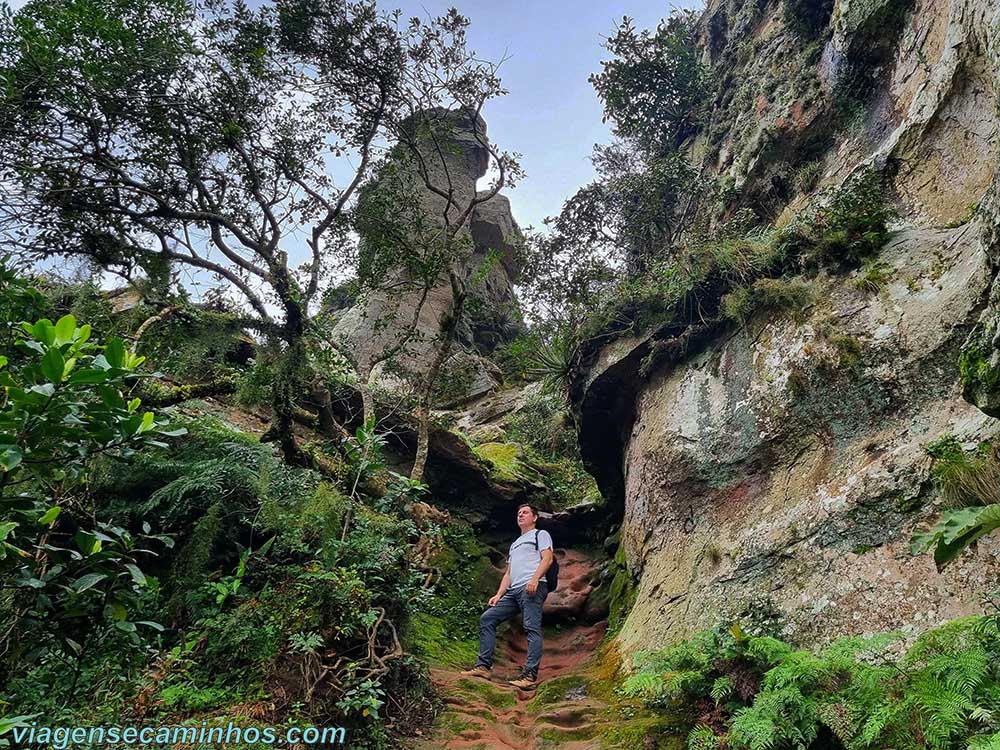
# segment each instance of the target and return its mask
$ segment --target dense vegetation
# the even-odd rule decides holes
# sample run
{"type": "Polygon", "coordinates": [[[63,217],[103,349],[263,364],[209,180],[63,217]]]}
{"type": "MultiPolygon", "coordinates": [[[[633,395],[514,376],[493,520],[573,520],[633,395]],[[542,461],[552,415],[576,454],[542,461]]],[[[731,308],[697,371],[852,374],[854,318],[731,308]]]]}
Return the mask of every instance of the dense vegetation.
{"type": "MultiPolygon", "coordinates": [[[[142,395],[180,386],[155,386],[149,361],[113,336],[105,339],[68,313],[67,307],[100,311],[108,295],[92,287],[37,286],[7,267],[3,277],[3,481],[0,559],[6,583],[0,595],[4,713],[8,716],[45,714],[47,721],[120,722],[124,717],[175,722],[230,719],[348,726],[357,747],[386,747],[390,726],[399,731],[425,720],[431,708],[425,668],[402,648],[412,641],[416,653],[438,657],[469,618],[464,578],[438,597],[440,544],[449,550],[466,532],[452,524],[444,536],[432,520],[421,525],[404,512],[427,488],[386,471],[381,454],[382,440],[361,430],[347,443],[338,477],[286,464],[271,445],[235,429],[191,400],[170,422],[142,409],[142,395]],[[447,625],[428,632],[428,618],[448,616],[447,625]],[[461,603],[461,617],[448,609],[461,603]]],[[[149,345],[176,376],[201,377],[207,364],[202,352],[231,352],[242,336],[223,326],[206,338],[197,334],[226,315],[189,305],[155,344],[150,332],[149,345]]],[[[142,323],[141,309],[102,318],[105,326],[130,337],[142,323]]],[[[220,363],[216,365],[236,380],[260,377],[252,368],[220,363]]]]}
{"type": "Polygon", "coordinates": [[[996,720],[1000,690],[998,615],[958,619],[922,635],[905,651],[899,647],[900,633],[839,639],[817,653],[799,650],[773,637],[748,635],[737,626],[702,633],[663,652],[637,654],[636,673],[625,682],[625,692],[644,697],[651,706],[687,713],[691,725],[686,744],[692,750],[767,750],[771,748],[904,748],[946,750],[959,747],[986,750],[1000,746],[1000,723],[996,720]]]}

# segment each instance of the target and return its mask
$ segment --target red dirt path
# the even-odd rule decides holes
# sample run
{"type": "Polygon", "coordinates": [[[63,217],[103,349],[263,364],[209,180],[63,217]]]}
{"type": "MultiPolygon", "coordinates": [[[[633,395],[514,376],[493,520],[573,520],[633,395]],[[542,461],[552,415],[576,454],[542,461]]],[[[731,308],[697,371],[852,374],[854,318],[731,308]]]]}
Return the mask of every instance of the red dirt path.
{"type": "MultiPolygon", "coordinates": [[[[492,681],[463,678],[457,669],[432,668],[432,678],[438,693],[444,697],[446,708],[435,729],[411,746],[416,750],[539,750],[554,743],[566,750],[596,750],[600,745],[599,738],[585,739],[606,705],[580,690],[569,690],[560,700],[540,706],[530,703],[537,693],[513,688],[506,682],[518,674],[524,662],[528,644],[517,618],[500,636],[492,681]]],[[[580,673],[602,642],[606,629],[606,621],[590,624],[570,620],[565,624],[546,627],[539,683],[580,673]]],[[[590,583],[594,562],[577,550],[558,550],[561,567],[559,589],[546,599],[543,617],[563,619],[581,613],[591,590],[590,583]]]]}

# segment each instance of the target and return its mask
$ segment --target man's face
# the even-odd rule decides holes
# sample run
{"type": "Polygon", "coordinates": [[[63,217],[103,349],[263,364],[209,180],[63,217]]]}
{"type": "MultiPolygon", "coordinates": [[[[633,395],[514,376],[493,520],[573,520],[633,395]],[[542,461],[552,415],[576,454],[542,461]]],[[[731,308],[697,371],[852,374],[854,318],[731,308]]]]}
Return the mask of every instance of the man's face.
{"type": "Polygon", "coordinates": [[[517,521],[519,528],[523,530],[530,529],[534,524],[536,519],[530,507],[523,507],[518,509],[517,516],[517,521]]]}

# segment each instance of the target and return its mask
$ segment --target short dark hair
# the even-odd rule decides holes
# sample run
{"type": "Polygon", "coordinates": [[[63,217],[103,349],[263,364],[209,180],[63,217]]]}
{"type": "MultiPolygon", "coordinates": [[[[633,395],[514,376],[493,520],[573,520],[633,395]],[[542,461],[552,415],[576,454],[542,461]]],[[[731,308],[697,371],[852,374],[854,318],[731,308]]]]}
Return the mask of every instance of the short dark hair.
{"type": "Polygon", "coordinates": [[[537,508],[533,504],[529,503],[523,503],[517,506],[516,513],[522,508],[526,507],[530,509],[535,518],[539,518],[539,512],[537,508]]]}

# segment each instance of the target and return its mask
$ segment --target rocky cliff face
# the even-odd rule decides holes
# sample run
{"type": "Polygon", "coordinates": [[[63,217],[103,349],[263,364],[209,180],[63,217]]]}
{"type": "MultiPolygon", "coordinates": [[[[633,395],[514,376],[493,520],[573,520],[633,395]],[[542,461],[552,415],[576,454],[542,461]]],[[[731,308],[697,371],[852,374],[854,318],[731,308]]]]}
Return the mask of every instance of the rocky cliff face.
{"type": "MultiPolygon", "coordinates": [[[[477,279],[457,343],[445,365],[442,382],[462,387],[442,388],[439,404],[457,403],[493,390],[499,384],[495,368],[485,356],[517,334],[521,326],[513,300],[512,286],[519,272],[517,249],[523,238],[504,195],[499,194],[475,205],[470,215],[458,228],[457,256],[451,262],[465,274],[477,279]],[[498,259],[486,261],[492,251],[498,259]]],[[[427,252],[427,245],[437,241],[448,223],[457,223],[472,200],[487,195],[476,190],[476,183],[488,170],[486,122],[465,112],[434,109],[413,115],[409,124],[421,168],[409,150],[398,146],[377,184],[367,188],[368,194],[379,196],[392,210],[410,211],[408,229],[419,225],[421,237],[411,237],[413,252],[427,252]]],[[[332,336],[353,353],[363,374],[374,368],[378,377],[424,373],[434,355],[442,319],[451,310],[452,290],[445,272],[427,291],[407,266],[410,259],[403,258],[383,269],[380,288],[339,314],[332,336]],[[397,351],[394,362],[385,361],[385,353],[397,351]]],[[[362,234],[362,257],[378,243],[378,238],[362,234]]]]}
{"type": "Polygon", "coordinates": [[[888,176],[900,215],[892,238],[879,254],[883,283],[865,286],[857,272],[819,276],[815,304],[793,316],[759,312],[747,324],[694,328],[652,374],[639,366],[651,349],[650,333],[619,339],[595,352],[574,385],[583,454],[622,520],[621,544],[638,588],[635,605],[619,635],[626,650],[674,641],[728,617],[775,619],[797,642],[821,643],[837,635],[889,629],[921,630],[945,619],[979,610],[980,593],[996,588],[1000,544],[991,538],[940,574],[928,555],[910,555],[911,531],[934,513],[926,445],[948,433],[968,445],[998,434],[1000,423],[962,398],[964,394],[996,417],[1000,358],[996,322],[1000,306],[997,165],[997,95],[1000,82],[1000,7],[987,0],[839,0],[834,3],[789,2],[710,2],[702,21],[706,61],[725,82],[707,125],[690,145],[691,156],[739,191],[732,208],[747,207],[779,224],[803,208],[814,194],[870,166],[888,176]]]}

